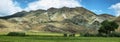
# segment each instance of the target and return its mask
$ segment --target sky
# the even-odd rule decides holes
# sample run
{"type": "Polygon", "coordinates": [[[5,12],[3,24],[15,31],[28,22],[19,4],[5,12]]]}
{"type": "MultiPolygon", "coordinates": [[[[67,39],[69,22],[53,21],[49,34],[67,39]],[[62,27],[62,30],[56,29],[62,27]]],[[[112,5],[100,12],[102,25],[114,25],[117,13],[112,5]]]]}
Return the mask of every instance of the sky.
{"type": "Polygon", "coordinates": [[[59,8],[63,7],[65,7],[63,6],[72,8],[77,7],[83,7],[99,15],[99,14],[103,14],[104,13],[116,16],[120,16],[120,0],[1,0],[0,3],[0,16],[4,16],[11,15],[15,13],[20,12],[24,10],[24,11],[28,11],[42,9],[46,10],[52,7],[59,8]]]}

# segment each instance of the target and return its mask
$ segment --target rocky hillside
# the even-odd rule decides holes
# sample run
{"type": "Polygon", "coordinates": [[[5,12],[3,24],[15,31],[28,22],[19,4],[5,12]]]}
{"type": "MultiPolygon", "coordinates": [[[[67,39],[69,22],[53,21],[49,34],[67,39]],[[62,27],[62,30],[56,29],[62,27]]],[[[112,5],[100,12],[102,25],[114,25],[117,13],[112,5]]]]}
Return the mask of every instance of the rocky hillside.
{"type": "Polygon", "coordinates": [[[40,32],[38,31],[53,32],[68,33],[76,33],[85,32],[89,32],[93,33],[97,31],[97,30],[100,26],[100,23],[105,20],[114,20],[115,17],[110,15],[102,14],[104,15],[97,15],[94,13],[82,7],[78,7],[74,8],[62,7],[64,8],[58,8],[60,9],[55,8],[51,8],[47,10],[38,10],[34,11],[26,12],[25,11],[19,12],[13,15],[4,17],[0,17],[1,18],[0,25],[0,26],[4,25],[6,27],[0,27],[0,30],[3,30],[1,31],[0,32],[11,31],[25,31],[40,32]],[[2,24],[4,22],[7,24],[2,24]]]}
{"type": "Polygon", "coordinates": [[[119,27],[117,31],[120,32],[120,16],[116,18],[115,21],[116,22],[119,24],[119,27]]]}

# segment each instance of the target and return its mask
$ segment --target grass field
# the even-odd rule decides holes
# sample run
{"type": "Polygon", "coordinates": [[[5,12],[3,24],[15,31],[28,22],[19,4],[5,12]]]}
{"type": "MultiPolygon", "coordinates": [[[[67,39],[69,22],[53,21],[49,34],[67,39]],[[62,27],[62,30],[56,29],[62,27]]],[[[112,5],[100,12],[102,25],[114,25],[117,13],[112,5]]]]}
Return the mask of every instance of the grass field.
{"type": "Polygon", "coordinates": [[[62,34],[54,33],[28,33],[26,34],[30,36],[6,36],[1,34],[5,34],[3,33],[1,33],[0,40],[0,42],[120,42],[120,38],[116,37],[77,37],[79,36],[75,37],[63,37],[63,35],[62,34]]]}

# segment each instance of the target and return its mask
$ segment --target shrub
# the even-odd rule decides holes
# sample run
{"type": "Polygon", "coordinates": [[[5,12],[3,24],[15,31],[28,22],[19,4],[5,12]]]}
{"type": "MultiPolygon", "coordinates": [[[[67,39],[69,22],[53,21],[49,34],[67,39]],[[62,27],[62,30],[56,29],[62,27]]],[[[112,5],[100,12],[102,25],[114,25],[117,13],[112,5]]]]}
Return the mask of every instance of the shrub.
{"type": "Polygon", "coordinates": [[[69,37],[75,37],[75,34],[69,34],[69,37]]]}
{"type": "Polygon", "coordinates": [[[64,33],[64,37],[67,37],[69,35],[65,34],[64,33]]]}
{"type": "Polygon", "coordinates": [[[80,36],[87,37],[96,37],[97,35],[96,34],[84,33],[85,34],[80,34],[80,36]]]}
{"type": "Polygon", "coordinates": [[[109,34],[101,33],[100,35],[100,33],[95,36],[102,37],[120,37],[120,33],[116,32],[113,32],[109,34]]]}
{"type": "Polygon", "coordinates": [[[25,33],[23,32],[10,32],[6,35],[9,36],[25,36],[25,33]]]}
{"type": "Polygon", "coordinates": [[[100,37],[108,37],[108,35],[104,33],[99,33],[95,36],[100,37]]]}
{"type": "Polygon", "coordinates": [[[120,33],[114,32],[110,34],[109,33],[109,37],[120,37],[120,33]]]}

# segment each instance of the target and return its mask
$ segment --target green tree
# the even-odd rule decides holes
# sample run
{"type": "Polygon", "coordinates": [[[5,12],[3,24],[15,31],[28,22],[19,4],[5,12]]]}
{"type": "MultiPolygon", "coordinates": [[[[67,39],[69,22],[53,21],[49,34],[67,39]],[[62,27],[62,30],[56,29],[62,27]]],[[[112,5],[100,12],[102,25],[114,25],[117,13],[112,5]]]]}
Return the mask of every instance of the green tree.
{"type": "Polygon", "coordinates": [[[100,29],[97,31],[100,33],[110,34],[112,32],[116,30],[114,29],[117,29],[119,25],[114,21],[110,21],[106,20],[102,22],[101,25],[100,29]]]}

